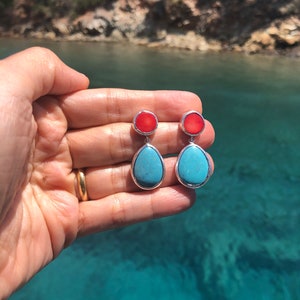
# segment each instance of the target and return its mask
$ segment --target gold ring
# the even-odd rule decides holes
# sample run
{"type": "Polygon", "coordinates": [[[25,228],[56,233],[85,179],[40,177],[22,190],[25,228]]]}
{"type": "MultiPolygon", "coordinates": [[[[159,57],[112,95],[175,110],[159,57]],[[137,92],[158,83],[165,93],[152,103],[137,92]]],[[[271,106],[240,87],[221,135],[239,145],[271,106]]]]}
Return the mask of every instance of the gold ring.
{"type": "Polygon", "coordinates": [[[80,197],[79,200],[82,201],[86,201],[88,200],[88,196],[86,184],[85,175],[83,170],[82,169],[78,169],[76,172],[77,187],[79,196],[80,197]]]}

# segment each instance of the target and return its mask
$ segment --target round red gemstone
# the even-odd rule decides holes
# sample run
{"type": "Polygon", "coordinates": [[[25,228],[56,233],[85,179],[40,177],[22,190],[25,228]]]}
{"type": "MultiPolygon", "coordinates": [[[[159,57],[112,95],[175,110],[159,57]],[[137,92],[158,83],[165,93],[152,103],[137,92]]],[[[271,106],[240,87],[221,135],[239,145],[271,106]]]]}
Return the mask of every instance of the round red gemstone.
{"type": "Polygon", "coordinates": [[[152,133],[157,127],[157,120],[156,116],[152,113],[147,111],[142,111],[136,116],[135,121],[135,127],[139,132],[143,134],[152,133]]]}
{"type": "Polygon", "coordinates": [[[204,119],[200,113],[196,112],[192,112],[188,114],[184,117],[183,124],[182,124],[184,131],[188,134],[193,135],[197,135],[201,133],[201,132],[204,128],[205,124],[204,119]]]}

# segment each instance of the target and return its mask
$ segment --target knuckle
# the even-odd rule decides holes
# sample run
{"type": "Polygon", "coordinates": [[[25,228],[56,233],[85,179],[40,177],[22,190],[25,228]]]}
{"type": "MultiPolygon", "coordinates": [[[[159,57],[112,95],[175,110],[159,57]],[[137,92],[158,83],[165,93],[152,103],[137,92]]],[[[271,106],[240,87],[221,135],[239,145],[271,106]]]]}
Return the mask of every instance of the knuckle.
{"type": "Polygon", "coordinates": [[[111,218],[113,223],[116,227],[120,227],[125,225],[127,221],[127,216],[125,206],[123,200],[116,196],[115,195],[114,200],[112,205],[111,218]]]}

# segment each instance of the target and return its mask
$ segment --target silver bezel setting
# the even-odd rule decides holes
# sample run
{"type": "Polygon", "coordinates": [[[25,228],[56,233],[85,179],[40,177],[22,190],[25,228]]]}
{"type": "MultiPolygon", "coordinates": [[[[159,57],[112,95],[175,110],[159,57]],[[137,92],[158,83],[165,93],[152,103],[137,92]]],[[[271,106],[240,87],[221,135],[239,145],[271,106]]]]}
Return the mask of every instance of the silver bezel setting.
{"type": "Polygon", "coordinates": [[[156,115],[152,112],[147,110],[142,110],[138,112],[135,116],[133,120],[133,126],[135,131],[140,134],[144,136],[148,136],[152,135],[157,128],[158,126],[158,119],[156,115]],[[145,112],[152,115],[152,117],[153,115],[156,121],[156,126],[153,130],[149,132],[145,132],[140,130],[136,127],[136,120],[141,113],[144,113],[145,112]]]}
{"type": "Polygon", "coordinates": [[[175,170],[176,176],[179,182],[184,186],[188,188],[195,189],[199,188],[206,184],[212,174],[212,168],[210,162],[210,161],[205,150],[198,145],[192,142],[189,143],[189,144],[182,149],[178,156],[177,161],[175,166],[175,170]],[[183,153],[186,149],[187,148],[192,146],[194,146],[201,150],[204,154],[205,157],[207,161],[208,166],[208,170],[207,175],[204,181],[199,184],[195,184],[187,183],[180,178],[178,168],[179,162],[183,153]]]}
{"type": "Polygon", "coordinates": [[[132,160],[131,167],[131,176],[134,182],[140,189],[147,190],[152,190],[159,187],[163,181],[165,176],[165,168],[164,161],[162,156],[159,152],[156,147],[149,143],[147,143],[141,147],[135,154],[132,160]],[[136,160],[140,152],[146,147],[150,147],[156,151],[162,164],[162,177],[160,181],[155,185],[151,187],[146,187],[139,184],[133,172],[136,160]]]}
{"type": "Polygon", "coordinates": [[[204,131],[205,127],[205,120],[201,113],[197,112],[199,111],[192,110],[187,112],[182,116],[180,125],[183,132],[189,136],[191,137],[195,137],[199,135],[204,131]],[[184,126],[184,122],[187,116],[191,114],[195,114],[194,113],[198,115],[203,120],[204,124],[203,128],[200,132],[195,134],[190,134],[192,133],[187,132],[184,126]]]}

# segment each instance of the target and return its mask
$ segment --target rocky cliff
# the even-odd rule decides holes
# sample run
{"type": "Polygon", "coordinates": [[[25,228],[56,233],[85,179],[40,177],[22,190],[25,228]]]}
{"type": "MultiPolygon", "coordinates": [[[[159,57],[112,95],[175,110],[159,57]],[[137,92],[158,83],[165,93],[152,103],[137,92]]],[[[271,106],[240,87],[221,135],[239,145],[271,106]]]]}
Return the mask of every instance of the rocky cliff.
{"type": "Polygon", "coordinates": [[[250,53],[276,53],[300,56],[300,0],[217,0],[147,0],[91,1],[91,7],[74,10],[74,2],[57,0],[43,1],[43,5],[38,5],[30,0],[14,1],[13,6],[2,7],[1,15],[0,36],[24,36],[42,38],[77,40],[91,40],[98,41],[102,40],[117,41],[122,40],[154,47],[172,47],[204,51],[210,50],[214,51],[229,50],[250,53]]]}

